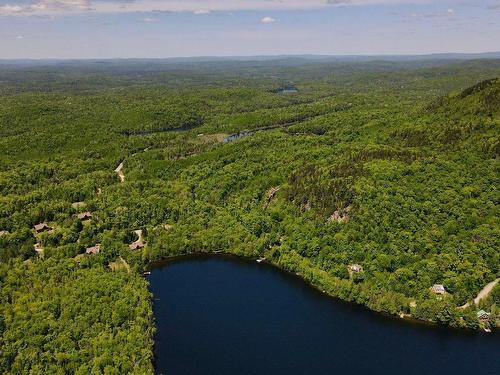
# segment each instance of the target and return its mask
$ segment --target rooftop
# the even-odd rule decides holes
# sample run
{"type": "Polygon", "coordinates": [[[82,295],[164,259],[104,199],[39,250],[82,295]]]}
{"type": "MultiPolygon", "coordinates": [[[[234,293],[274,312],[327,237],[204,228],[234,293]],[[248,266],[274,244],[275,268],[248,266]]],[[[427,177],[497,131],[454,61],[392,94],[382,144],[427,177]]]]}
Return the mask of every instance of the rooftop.
{"type": "Polygon", "coordinates": [[[142,241],[139,241],[135,242],[129,245],[129,247],[131,250],[135,250],[140,249],[145,247],[145,245],[142,241]]]}
{"type": "Polygon", "coordinates": [[[479,310],[481,311],[478,311],[476,315],[477,315],[478,318],[486,318],[490,316],[490,313],[487,312],[483,310],[479,310]]]}
{"type": "Polygon", "coordinates": [[[48,230],[52,229],[51,227],[47,225],[48,224],[44,222],[44,223],[35,224],[34,227],[33,227],[35,231],[39,232],[44,230],[48,230]]]}
{"type": "Polygon", "coordinates": [[[100,250],[100,246],[101,245],[97,244],[94,246],[90,247],[86,249],[86,254],[98,254],[100,250]]]}
{"type": "Polygon", "coordinates": [[[353,264],[349,266],[350,270],[355,272],[359,272],[363,269],[361,265],[357,264],[353,264]]]}
{"type": "Polygon", "coordinates": [[[84,220],[87,219],[92,218],[92,213],[88,211],[80,213],[77,215],[80,220],[84,220]]]}
{"type": "Polygon", "coordinates": [[[440,284],[434,284],[431,289],[434,293],[441,294],[445,293],[446,291],[444,285],[440,284]]]}

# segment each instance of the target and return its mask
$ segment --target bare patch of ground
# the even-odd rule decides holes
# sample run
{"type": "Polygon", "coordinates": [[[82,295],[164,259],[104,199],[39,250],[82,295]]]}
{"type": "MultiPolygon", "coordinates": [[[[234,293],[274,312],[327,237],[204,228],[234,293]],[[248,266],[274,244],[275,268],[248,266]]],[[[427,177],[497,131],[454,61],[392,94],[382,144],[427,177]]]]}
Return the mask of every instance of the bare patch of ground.
{"type": "Polygon", "coordinates": [[[113,171],[117,173],[119,177],[121,182],[123,183],[125,180],[125,176],[122,170],[123,168],[123,162],[118,165],[118,167],[113,171]]]}
{"type": "Polygon", "coordinates": [[[127,272],[130,272],[131,270],[129,264],[120,256],[116,261],[109,263],[109,266],[112,271],[127,270],[127,272]]]}

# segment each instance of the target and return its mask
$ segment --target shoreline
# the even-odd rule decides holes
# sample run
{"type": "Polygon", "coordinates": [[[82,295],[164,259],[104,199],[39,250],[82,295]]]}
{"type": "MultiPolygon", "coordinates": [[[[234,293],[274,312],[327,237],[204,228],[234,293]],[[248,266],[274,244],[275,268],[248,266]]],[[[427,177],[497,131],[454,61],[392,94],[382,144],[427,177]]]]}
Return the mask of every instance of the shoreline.
{"type": "MultiPolygon", "coordinates": [[[[267,266],[279,271],[302,282],[312,289],[317,293],[327,297],[333,300],[337,303],[342,303],[361,308],[368,312],[378,316],[382,318],[389,319],[394,322],[407,323],[423,326],[434,329],[445,329],[469,335],[484,334],[490,333],[495,334],[497,330],[493,329],[489,332],[482,329],[472,329],[464,327],[457,327],[449,325],[443,325],[433,321],[419,319],[414,317],[410,314],[393,314],[381,311],[377,311],[364,304],[346,300],[329,293],[312,283],[301,274],[285,269],[278,264],[270,261],[266,259],[256,264],[267,266]]],[[[195,252],[182,255],[176,255],[168,257],[151,262],[144,268],[143,272],[150,272],[156,269],[166,267],[170,264],[178,262],[215,257],[225,258],[247,263],[256,262],[260,257],[242,255],[221,251],[219,252],[195,252]]]]}

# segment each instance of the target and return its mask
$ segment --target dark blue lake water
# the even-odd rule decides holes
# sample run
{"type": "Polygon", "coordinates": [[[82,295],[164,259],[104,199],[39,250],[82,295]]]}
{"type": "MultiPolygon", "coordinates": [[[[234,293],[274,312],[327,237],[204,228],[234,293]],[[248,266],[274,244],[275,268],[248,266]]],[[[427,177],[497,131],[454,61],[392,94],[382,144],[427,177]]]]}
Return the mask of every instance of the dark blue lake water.
{"type": "Polygon", "coordinates": [[[432,374],[500,374],[500,334],[472,333],[412,323],[380,315],[358,306],[331,299],[309,286],[301,280],[265,264],[233,258],[213,256],[182,259],[153,269],[149,279],[154,297],[154,311],[157,328],[155,353],[157,373],[173,375],[188,374],[240,375],[275,374],[417,374],[421,375],[432,374]]]}

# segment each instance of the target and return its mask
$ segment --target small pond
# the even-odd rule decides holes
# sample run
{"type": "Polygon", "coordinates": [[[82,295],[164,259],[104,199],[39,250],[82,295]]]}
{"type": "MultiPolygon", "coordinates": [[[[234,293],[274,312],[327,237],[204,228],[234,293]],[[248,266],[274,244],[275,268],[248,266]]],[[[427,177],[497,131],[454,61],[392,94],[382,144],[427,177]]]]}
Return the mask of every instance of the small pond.
{"type": "Polygon", "coordinates": [[[278,90],[277,93],[281,94],[285,94],[298,93],[298,89],[294,88],[285,88],[278,90]]]}
{"type": "Polygon", "coordinates": [[[253,133],[246,131],[242,131],[244,132],[240,132],[232,134],[224,138],[223,142],[226,143],[232,142],[240,138],[243,138],[253,133]]]}

